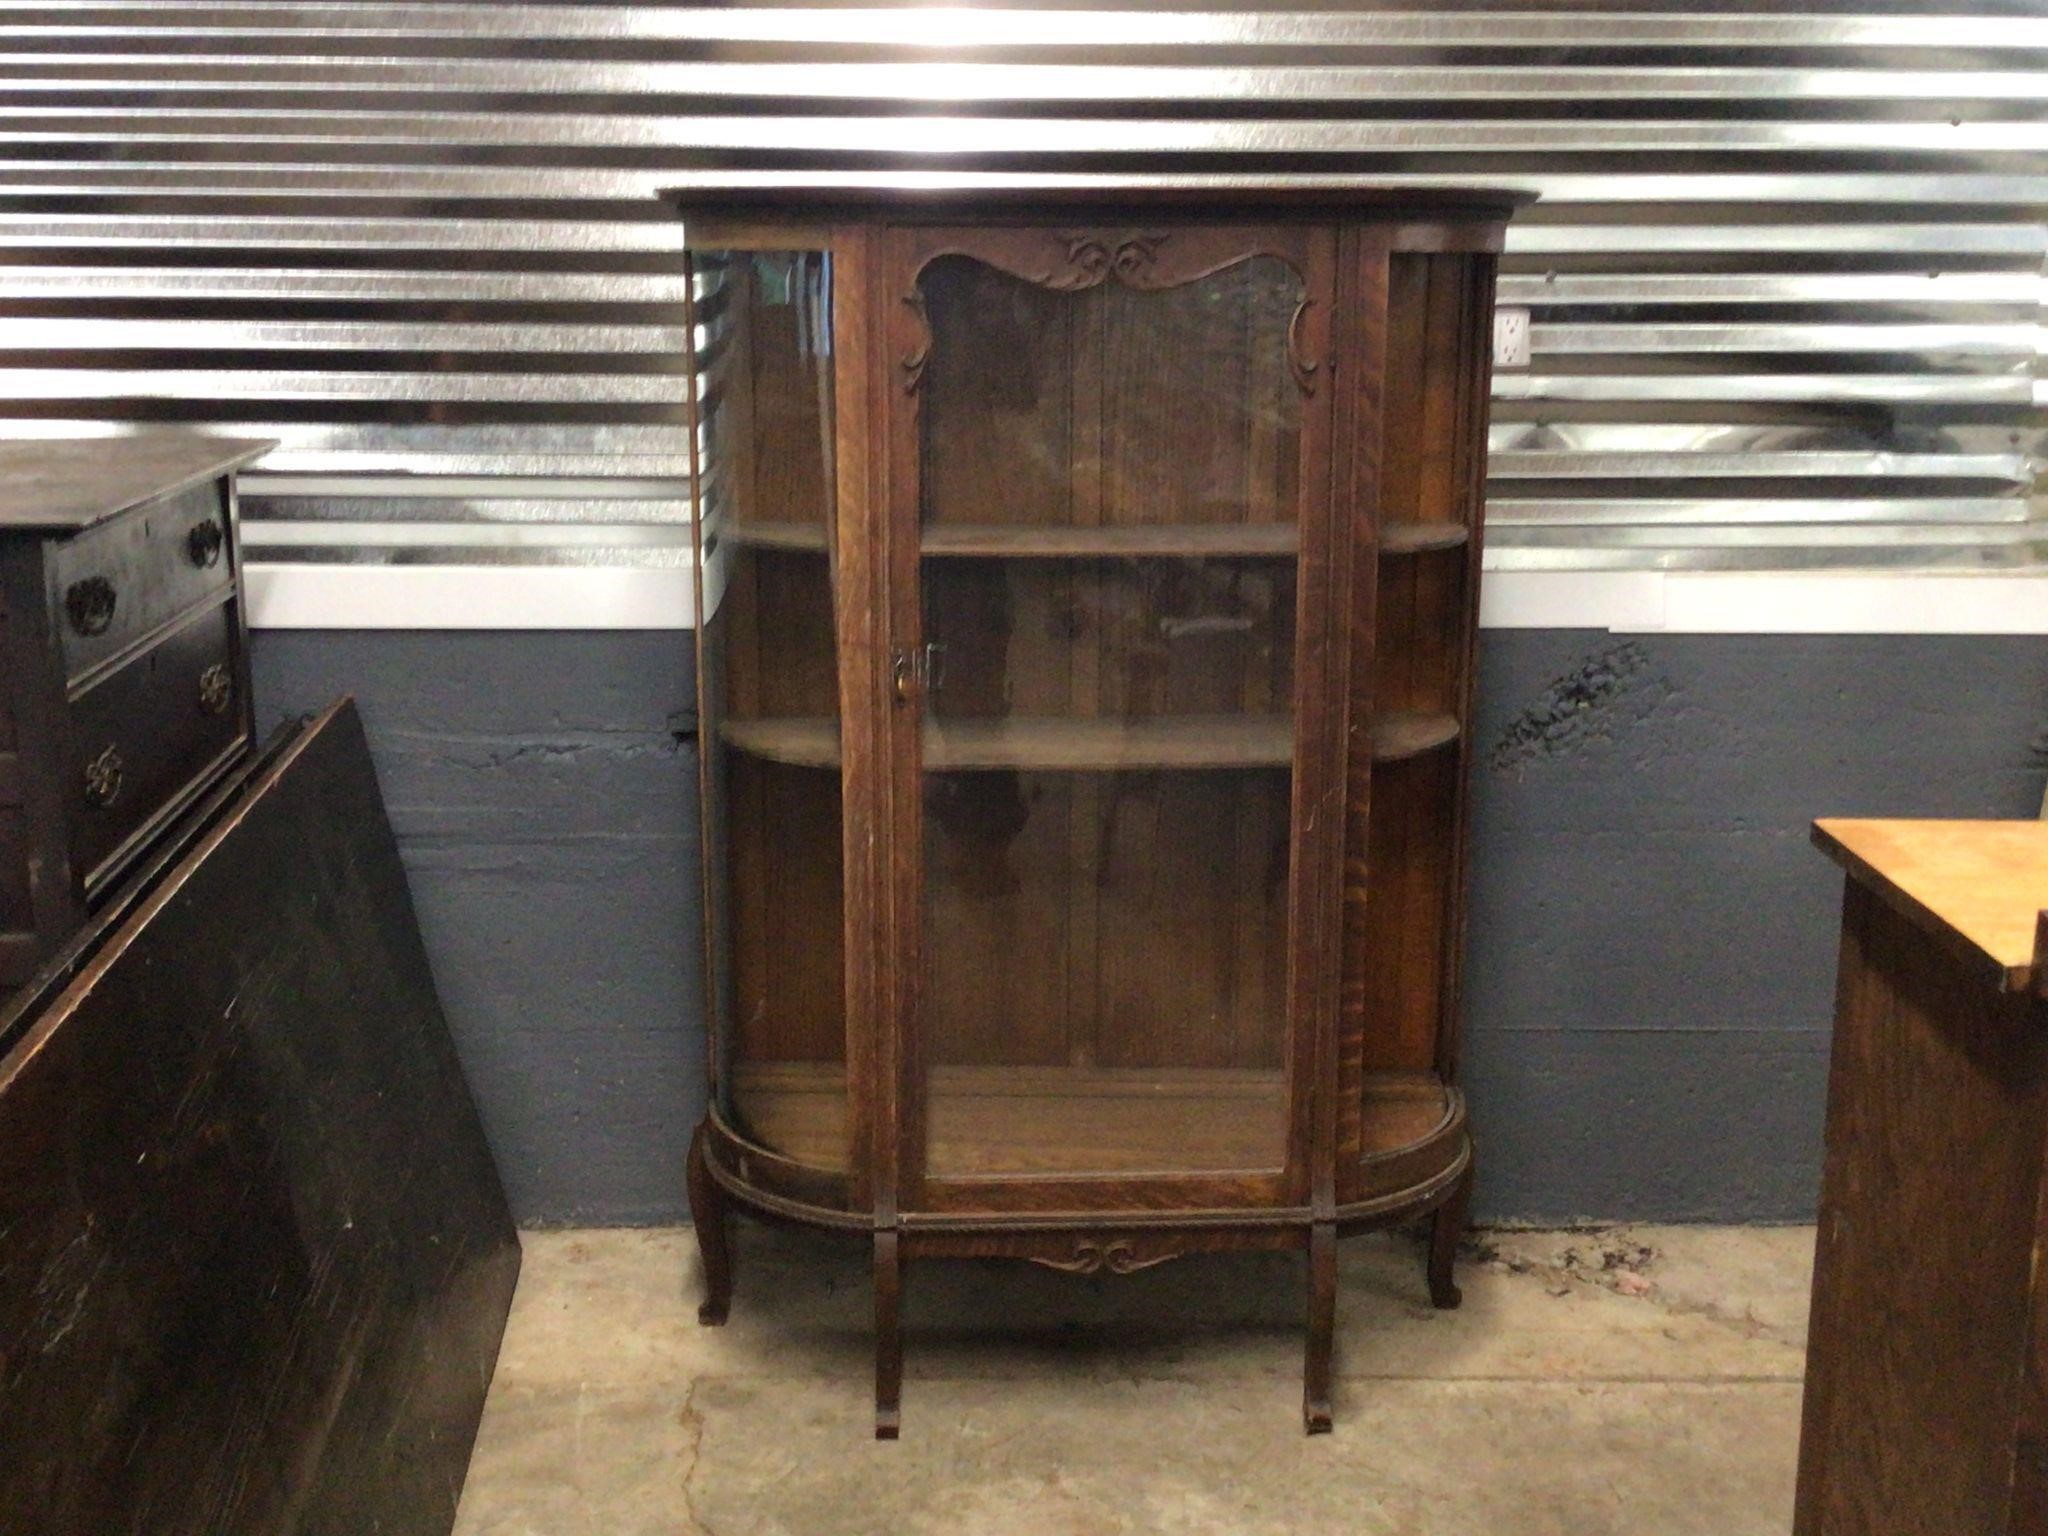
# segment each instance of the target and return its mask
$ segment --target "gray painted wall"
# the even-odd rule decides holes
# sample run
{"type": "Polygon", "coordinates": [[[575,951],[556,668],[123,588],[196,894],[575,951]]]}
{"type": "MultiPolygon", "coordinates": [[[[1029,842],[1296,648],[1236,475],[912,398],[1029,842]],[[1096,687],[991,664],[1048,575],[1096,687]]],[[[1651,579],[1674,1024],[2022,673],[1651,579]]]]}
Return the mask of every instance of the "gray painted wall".
{"type": "MultiPolygon", "coordinates": [[[[1923,637],[1613,637],[1603,633],[1494,631],[1484,635],[1465,1062],[1482,1144],[1481,1218],[1802,1219],[1814,1200],[1840,879],[1805,839],[1815,814],[2025,816],[2039,809],[2048,754],[2048,640],[1923,637]]],[[[259,706],[269,720],[315,708],[344,691],[360,701],[446,1007],[520,1219],[527,1224],[658,1222],[680,1217],[682,1153],[702,1096],[693,753],[676,735],[691,723],[688,634],[264,632],[255,644],[259,706]]]]}

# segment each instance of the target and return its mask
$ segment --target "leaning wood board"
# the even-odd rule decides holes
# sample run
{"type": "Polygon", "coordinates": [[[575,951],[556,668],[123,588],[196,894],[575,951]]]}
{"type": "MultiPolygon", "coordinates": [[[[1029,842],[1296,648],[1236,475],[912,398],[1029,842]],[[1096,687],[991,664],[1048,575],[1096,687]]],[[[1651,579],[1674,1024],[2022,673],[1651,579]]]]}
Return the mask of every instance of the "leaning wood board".
{"type": "Polygon", "coordinates": [[[1821,821],[1814,841],[1848,870],[1795,1520],[1795,1536],[1892,1536],[1921,1532],[2000,1536],[2048,1532],[2048,1286],[2039,1262],[2048,1229],[2043,1173],[2048,1134],[2048,1017],[2043,912],[2048,906],[2048,826],[2038,822],[1821,821]]]}
{"type": "Polygon", "coordinates": [[[454,1511],[518,1269],[517,1238],[441,1013],[356,711],[340,703],[271,755],[181,859],[118,904],[119,918],[46,989],[0,1065],[0,1530],[70,1536],[446,1536],[454,1511]]]}

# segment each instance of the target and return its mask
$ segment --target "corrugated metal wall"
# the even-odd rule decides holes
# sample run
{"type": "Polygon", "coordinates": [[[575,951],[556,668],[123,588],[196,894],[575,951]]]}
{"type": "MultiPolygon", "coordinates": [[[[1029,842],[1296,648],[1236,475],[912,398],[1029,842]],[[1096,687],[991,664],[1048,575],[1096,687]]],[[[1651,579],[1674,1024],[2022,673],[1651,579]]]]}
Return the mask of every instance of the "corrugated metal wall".
{"type": "Polygon", "coordinates": [[[1222,176],[1516,183],[1546,195],[1510,234],[1501,302],[1533,310],[1533,367],[1498,375],[1492,471],[1493,562],[1508,565],[2003,565],[2048,559],[2042,366],[2048,169],[2048,21],[2037,4],[1901,13],[1875,3],[1792,16],[1754,5],[1283,10],[714,8],[513,4],[0,3],[0,428],[79,433],[168,418],[284,440],[247,492],[252,552],[264,559],[686,560],[678,234],[651,197],[659,186],[729,177],[989,173],[1222,176]]]}

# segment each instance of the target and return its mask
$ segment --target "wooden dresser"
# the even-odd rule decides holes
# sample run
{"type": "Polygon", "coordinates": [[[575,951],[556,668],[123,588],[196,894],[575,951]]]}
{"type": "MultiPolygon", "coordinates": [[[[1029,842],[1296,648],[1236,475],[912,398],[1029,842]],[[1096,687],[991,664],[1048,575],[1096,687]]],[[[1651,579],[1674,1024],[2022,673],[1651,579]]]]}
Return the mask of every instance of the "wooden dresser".
{"type": "Polygon", "coordinates": [[[232,472],[273,445],[166,432],[130,437],[0,443],[0,987],[22,983],[70,935],[162,829],[250,752],[253,731],[232,472]]]}
{"type": "Polygon", "coordinates": [[[2048,822],[1820,821],[1814,838],[1847,872],[1795,1525],[1796,1536],[2040,1536],[2048,1527],[2048,1218],[2048,822]]]}
{"type": "Polygon", "coordinates": [[[1070,1272],[1123,1274],[1219,1248],[1293,1249],[1307,1255],[1305,1423],[1328,1429],[1338,1235],[1430,1217],[1429,1295],[1454,1306],[1452,1267],[1475,1155],[1456,1075],[1465,816],[1495,263],[1514,192],[1353,188],[1296,193],[866,193],[679,196],[690,260],[700,558],[699,662],[712,1096],[690,1164],[710,1323],[725,1318],[731,1280],[722,1220],[731,1206],[853,1234],[873,1245],[878,1434],[897,1433],[902,1269],[909,1260],[1007,1256],[1070,1272]]]}

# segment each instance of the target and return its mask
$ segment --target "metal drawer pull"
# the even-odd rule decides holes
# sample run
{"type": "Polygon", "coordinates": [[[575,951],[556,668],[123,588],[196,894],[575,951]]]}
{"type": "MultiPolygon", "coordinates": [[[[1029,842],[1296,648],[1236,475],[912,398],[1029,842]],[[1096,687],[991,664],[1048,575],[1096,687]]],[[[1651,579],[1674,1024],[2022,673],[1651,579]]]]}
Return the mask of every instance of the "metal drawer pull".
{"type": "Polygon", "coordinates": [[[115,803],[123,786],[124,764],[117,750],[112,746],[108,746],[85,766],[85,795],[89,804],[105,809],[115,803]]]}
{"type": "Polygon", "coordinates": [[[72,583],[65,592],[65,608],[72,627],[79,635],[89,637],[103,634],[111,626],[117,606],[117,593],[111,582],[104,577],[94,576],[72,583]]]}
{"type": "Polygon", "coordinates": [[[196,567],[209,568],[219,564],[225,540],[223,532],[216,521],[208,519],[192,526],[187,537],[187,549],[190,560],[196,567]]]}
{"type": "Polygon", "coordinates": [[[203,670],[198,679],[198,704],[203,713],[220,716],[226,712],[233,696],[233,680],[229,669],[225,663],[214,663],[203,670]]]}

